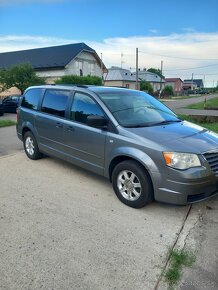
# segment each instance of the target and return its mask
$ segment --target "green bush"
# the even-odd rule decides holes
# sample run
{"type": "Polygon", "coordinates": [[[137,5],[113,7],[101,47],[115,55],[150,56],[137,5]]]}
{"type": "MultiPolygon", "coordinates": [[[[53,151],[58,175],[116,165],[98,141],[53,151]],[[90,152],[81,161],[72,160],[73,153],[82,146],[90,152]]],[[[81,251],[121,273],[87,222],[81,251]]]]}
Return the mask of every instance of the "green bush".
{"type": "Polygon", "coordinates": [[[61,77],[58,81],[57,79],[56,84],[71,84],[88,85],[94,85],[101,86],[102,84],[102,79],[100,77],[94,76],[84,76],[70,75],[69,75],[61,77]]]}
{"type": "Polygon", "coordinates": [[[144,91],[151,95],[153,94],[153,89],[152,85],[148,82],[143,80],[141,80],[140,85],[140,90],[143,91],[144,91]]]}
{"type": "Polygon", "coordinates": [[[163,96],[173,96],[174,95],[173,88],[172,86],[168,85],[166,85],[163,90],[162,93],[163,96]]]}

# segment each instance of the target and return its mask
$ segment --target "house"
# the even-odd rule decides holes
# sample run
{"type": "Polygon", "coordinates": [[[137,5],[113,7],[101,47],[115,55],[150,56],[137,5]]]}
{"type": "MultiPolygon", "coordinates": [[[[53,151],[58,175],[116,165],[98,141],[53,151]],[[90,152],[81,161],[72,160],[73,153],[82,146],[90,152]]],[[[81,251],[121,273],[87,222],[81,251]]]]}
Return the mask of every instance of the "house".
{"type": "Polygon", "coordinates": [[[93,75],[98,76],[102,78],[103,72],[107,71],[106,67],[102,62],[96,51],[91,48],[84,43],[75,43],[77,44],[72,44],[26,50],[11,52],[0,53],[0,69],[4,69],[8,68],[13,65],[16,65],[22,63],[30,63],[33,67],[39,77],[45,77],[48,83],[52,83],[57,79],[65,75],[78,75],[82,76],[93,75]]]}
{"type": "MultiPolygon", "coordinates": [[[[146,81],[150,83],[152,87],[154,92],[157,92],[164,88],[165,84],[165,80],[158,75],[154,73],[143,70],[144,71],[139,70],[138,72],[138,76],[139,80],[143,80],[146,81]]],[[[134,72],[133,74],[135,77],[136,73],[136,72],[134,72]]]]}
{"type": "Polygon", "coordinates": [[[129,70],[118,67],[112,66],[113,67],[109,68],[107,73],[105,74],[104,75],[104,84],[105,86],[118,87],[123,87],[131,89],[136,89],[136,76],[132,74],[129,70]]]}
{"type": "Polygon", "coordinates": [[[166,84],[167,85],[172,86],[174,94],[177,94],[178,95],[182,93],[183,89],[183,81],[179,78],[165,78],[166,84]]]}
{"type": "Polygon", "coordinates": [[[200,89],[204,88],[203,80],[201,79],[186,79],[185,81],[184,79],[183,86],[185,86],[185,89],[187,89],[189,83],[189,89],[193,90],[194,89],[200,89]]]}
{"type": "Polygon", "coordinates": [[[193,90],[197,89],[197,84],[191,81],[185,80],[183,82],[183,91],[186,91],[193,90]]]}

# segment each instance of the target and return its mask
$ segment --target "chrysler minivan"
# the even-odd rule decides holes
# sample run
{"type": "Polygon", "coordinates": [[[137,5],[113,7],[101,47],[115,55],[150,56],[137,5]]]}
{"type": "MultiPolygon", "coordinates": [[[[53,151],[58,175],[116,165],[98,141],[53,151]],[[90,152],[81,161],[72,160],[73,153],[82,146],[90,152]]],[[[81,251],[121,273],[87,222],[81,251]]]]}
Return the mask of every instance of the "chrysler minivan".
{"type": "Polygon", "coordinates": [[[178,116],[158,100],[143,92],[120,88],[72,85],[44,85],[27,88],[23,96],[18,111],[17,134],[19,138],[23,142],[26,155],[31,159],[36,160],[45,155],[55,156],[103,176],[109,178],[112,183],[115,193],[120,200],[127,205],[136,208],[141,208],[153,200],[181,205],[196,202],[216,195],[218,191],[218,135],[211,131],[186,121],[181,120],[178,116]]]}

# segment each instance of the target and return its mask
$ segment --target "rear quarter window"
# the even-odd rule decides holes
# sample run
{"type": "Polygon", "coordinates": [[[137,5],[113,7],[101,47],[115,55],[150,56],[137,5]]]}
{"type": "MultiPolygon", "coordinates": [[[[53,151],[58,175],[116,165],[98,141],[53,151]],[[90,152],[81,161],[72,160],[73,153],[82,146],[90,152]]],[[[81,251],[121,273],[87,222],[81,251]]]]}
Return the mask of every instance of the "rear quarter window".
{"type": "Polygon", "coordinates": [[[21,107],[24,107],[30,109],[37,110],[38,106],[39,99],[42,93],[42,89],[29,89],[24,95],[21,102],[21,107]]]}

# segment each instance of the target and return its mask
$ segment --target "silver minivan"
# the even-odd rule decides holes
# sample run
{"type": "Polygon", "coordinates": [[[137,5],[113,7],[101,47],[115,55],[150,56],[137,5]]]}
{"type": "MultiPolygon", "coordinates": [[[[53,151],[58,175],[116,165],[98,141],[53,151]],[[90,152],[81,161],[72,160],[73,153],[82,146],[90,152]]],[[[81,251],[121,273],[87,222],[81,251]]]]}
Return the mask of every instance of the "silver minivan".
{"type": "Polygon", "coordinates": [[[181,119],[167,107],[151,96],[143,92],[119,88],[90,86],[50,85],[29,87],[25,92],[18,110],[17,135],[23,142],[26,155],[31,159],[35,160],[41,158],[43,154],[58,157],[110,179],[117,197],[126,205],[136,208],[143,207],[154,199],[158,201],[181,205],[196,202],[213,196],[218,193],[218,135],[211,131],[181,119]]]}

